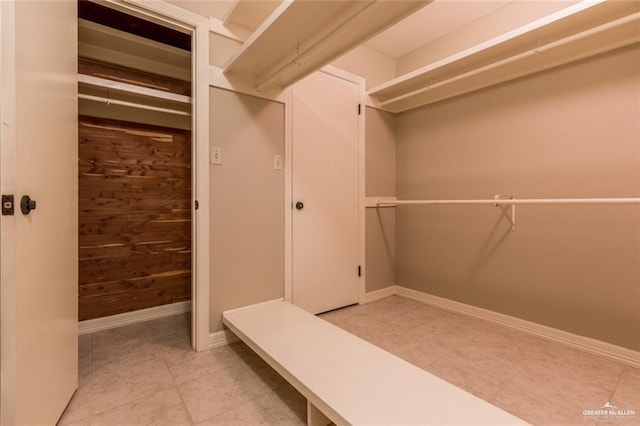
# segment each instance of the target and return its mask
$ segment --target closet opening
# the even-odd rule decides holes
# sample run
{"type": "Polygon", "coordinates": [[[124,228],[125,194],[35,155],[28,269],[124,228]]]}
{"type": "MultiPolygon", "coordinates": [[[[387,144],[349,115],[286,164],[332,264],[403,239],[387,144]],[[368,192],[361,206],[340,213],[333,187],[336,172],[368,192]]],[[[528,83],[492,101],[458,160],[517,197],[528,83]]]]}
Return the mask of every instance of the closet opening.
{"type": "Polygon", "coordinates": [[[78,94],[79,264],[79,317],[81,334],[163,317],[174,318],[176,325],[163,320],[168,329],[190,336],[192,290],[194,279],[193,207],[195,202],[193,170],[192,34],[89,1],[78,1],[78,94]]]}

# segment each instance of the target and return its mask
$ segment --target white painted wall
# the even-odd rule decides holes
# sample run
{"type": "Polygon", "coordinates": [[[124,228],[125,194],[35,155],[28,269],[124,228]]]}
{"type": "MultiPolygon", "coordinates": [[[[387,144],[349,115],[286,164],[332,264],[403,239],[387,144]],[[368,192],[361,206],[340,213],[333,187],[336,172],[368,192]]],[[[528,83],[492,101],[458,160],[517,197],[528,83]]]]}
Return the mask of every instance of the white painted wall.
{"type": "Polygon", "coordinates": [[[347,53],[333,62],[332,65],[362,77],[366,78],[366,88],[369,89],[394,78],[396,74],[396,64],[394,59],[366,45],[362,45],[347,53]]]}
{"type": "Polygon", "coordinates": [[[284,296],[284,171],[273,168],[274,155],[281,155],[284,162],[284,104],[220,89],[210,88],[211,114],[210,129],[211,145],[222,148],[222,165],[210,165],[211,217],[210,223],[211,241],[210,332],[222,331],[221,315],[223,311],[284,296]]]}
{"type": "Polygon", "coordinates": [[[419,47],[396,59],[396,75],[400,76],[466,49],[552,13],[565,8],[576,2],[575,0],[562,0],[558,1],[515,1],[500,9],[473,22],[419,47]]]}

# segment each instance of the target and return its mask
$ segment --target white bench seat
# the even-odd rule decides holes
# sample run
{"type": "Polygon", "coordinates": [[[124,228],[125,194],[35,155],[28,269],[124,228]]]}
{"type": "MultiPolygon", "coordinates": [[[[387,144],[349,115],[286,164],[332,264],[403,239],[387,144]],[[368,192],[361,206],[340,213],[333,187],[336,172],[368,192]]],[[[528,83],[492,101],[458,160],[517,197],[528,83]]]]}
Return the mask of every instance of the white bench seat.
{"type": "Polygon", "coordinates": [[[308,424],[328,424],[329,420],[339,425],[514,425],[526,424],[522,420],[363,340],[283,300],[277,300],[225,312],[222,319],[225,325],[308,399],[308,424]]]}

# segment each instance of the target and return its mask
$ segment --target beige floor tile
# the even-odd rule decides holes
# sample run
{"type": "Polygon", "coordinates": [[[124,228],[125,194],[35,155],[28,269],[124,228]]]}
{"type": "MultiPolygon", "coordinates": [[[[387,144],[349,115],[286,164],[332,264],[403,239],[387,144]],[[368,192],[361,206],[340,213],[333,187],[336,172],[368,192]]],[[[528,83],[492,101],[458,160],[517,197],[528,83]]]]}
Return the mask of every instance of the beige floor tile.
{"type": "Polygon", "coordinates": [[[117,370],[98,375],[92,375],[92,381],[90,391],[92,414],[99,413],[147,396],[155,394],[174,386],[173,380],[164,361],[160,360],[139,365],[127,370],[117,370]]]}
{"type": "Polygon", "coordinates": [[[568,379],[574,379],[577,381],[587,381],[592,384],[613,392],[621,376],[624,369],[623,365],[619,363],[594,356],[578,350],[554,343],[550,343],[545,350],[547,356],[543,362],[546,367],[559,371],[568,379]]]}
{"type": "Polygon", "coordinates": [[[189,311],[188,313],[180,314],[154,320],[145,322],[147,328],[150,335],[155,336],[160,336],[168,334],[180,333],[186,336],[190,336],[191,322],[191,314],[189,311]]]}
{"type": "Polygon", "coordinates": [[[520,370],[519,364],[508,362],[499,358],[491,358],[472,360],[465,358],[455,353],[450,353],[439,360],[427,366],[425,369],[429,372],[458,387],[485,400],[493,396],[514,379],[520,370]]]}
{"type": "Polygon", "coordinates": [[[91,426],[90,418],[87,418],[79,420],[69,423],[58,423],[58,425],[63,426],[91,426]]]}
{"type": "Polygon", "coordinates": [[[238,363],[242,363],[252,375],[256,381],[267,389],[276,389],[287,381],[261,358],[247,346],[243,342],[238,342],[228,346],[229,352],[238,358],[238,363]]]}
{"type": "Polygon", "coordinates": [[[242,363],[266,393],[270,395],[274,405],[278,406],[293,420],[293,424],[300,425],[306,425],[306,399],[298,392],[281,376],[256,354],[242,342],[238,342],[229,346],[229,349],[240,358],[242,363]]]}
{"type": "Polygon", "coordinates": [[[93,352],[91,363],[92,374],[97,375],[104,374],[113,371],[128,371],[132,369],[138,368],[146,363],[162,360],[162,352],[154,342],[149,340],[142,340],[115,346],[101,351],[93,352]]]}
{"type": "Polygon", "coordinates": [[[374,339],[369,340],[375,345],[421,368],[423,368],[437,361],[449,353],[449,349],[427,339],[412,337],[397,333],[388,333],[390,334],[379,335],[374,339]]]}
{"type": "Polygon", "coordinates": [[[89,418],[91,413],[91,408],[90,404],[91,400],[90,391],[89,387],[80,387],[75,393],[57,424],[67,426],[83,420],[89,418]]]}
{"type": "Polygon", "coordinates": [[[370,321],[365,318],[361,318],[361,319],[339,325],[339,327],[363,339],[370,341],[376,338],[376,337],[383,332],[378,328],[372,326],[370,321]]]}
{"type": "Polygon", "coordinates": [[[602,415],[595,415],[588,417],[594,422],[591,424],[598,425],[632,426],[636,426],[640,425],[640,417],[637,409],[634,414],[632,409],[627,406],[611,401],[607,401],[611,404],[591,408],[594,409],[604,410],[606,414],[602,415]]]}
{"type": "Polygon", "coordinates": [[[286,411],[275,401],[270,396],[266,395],[248,402],[204,422],[199,424],[203,426],[264,426],[268,425],[279,426],[290,426],[297,425],[291,419],[286,411]]]}
{"type": "Polygon", "coordinates": [[[79,356],[78,361],[78,384],[80,388],[85,385],[89,385],[91,380],[92,364],[92,359],[91,355],[87,355],[83,356],[79,356]]]}
{"type": "Polygon", "coordinates": [[[116,426],[129,425],[142,426],[146,425],[161,426],[187,426],[191,425],[191,421],[182,402],[180,395],[174,387],[170,389],[148,396],[138,400],[103,412],[92,417],[91,422],[91,426],[116,426]]]}
{"type": "Polygon", "coordinates": [[[598,418],[593,425],[600,426],[609,426],[613,425],[618,426],[638,426],[640,423],[638,420],[637,416],[630,416],[632,417],[626,416],[624,417],[616,415],[617,416],[603,416],[598,418]]]}
{"type": "Polygon", "coordinates": [[[228,411],[265,394],[263,389],[243,366],[235,366],[205,375],[191,381],[182,384],[178,388],[193,421],[197,423],[204,421],[228,411]]]}
{"type": "Polygon", "coordinates": [[[453,352],[468,360],[490,360],[498,358],[502,360],[508,365],[516,363],[518,364],[529,363],[542,360],[549,356],[544,352],[549,342],[493,324],[481,321],[474,329],[475,333],[465,342],[452,348],[453,352]]]}
{"type": "Polygon", "coordinates": [[[451,349],[463,347],[469,343],[473,338],[473,333],[469,332],[465,327],[456,322],[452,323],[440,322],[420,326],[408,332],[408,335],[414,339],[424,341],[439,347],[451,349]]]}
{"type": "Polygon", "coordinates": [[[565,408],[564,410],[573,414],[578,413],[581,417],[582,410],[598,408],[611,398],[612,392],[592,383],[590,379],[577,377],[571,370],[571,366],[567,365],[565,369],[553,366],[549,368],[541,365],[526,366],[521,373],[508,385],[499,392],[503,395],[511,392],[515,395],[523,394],[536,400],[549,400],[565,408]]]}
{"type": "Polygon", "coordinates": [[[528,389],[510,385],[495,396],[489,400],[489,402],[506,411],[534,425],[555,426],[564,426],[590,424],[590,419],[585,418],[580,410],[566,406],[557,402],[551,395],[542,395],[530,392],[528,389]]]}
{"type": "Polygon", "coordinates": [[[78,338],[78,354],[80,358],[91,355],[92,334],[86,334],[84,335],[80,335],[78,338]]]}
{"type": "Polygon", "coordinates": [[[175,333],[159,336],[153,339],[153,343],[157,345],[163,356],[163,358],[168,359],[173,356],[177,356],[185,352],[193,352],[191,344],[190,335],[185,333],[175,333]]]}
{"type": "Polygon", "coordinates": [[[296,390],[293,386],[286,382],[284,384],[271,392],[270,395],[277,403],[279,403],[288,414],[292,421],[297,425],[307,425],[307,402],[306,398],[296,390]]]}
{"type": "Polygon", "coordinates": [[[164,358],[171,373],[174,379],[175,383],[179,384],[194,380],[200,377],[238,364],[240,360],[231,353],[227,347],[220,347],[211,350],[200,352],[195,352],[190,350],[186,351],[175,352],[170,354],[165,353],[164,358]]]}
{"type": "Polygon", "coordinates": [[[92,352],[96,352],[113,348],[115,346],[142,340],[149,339],[150,337],[148,329],[144,322],[125,326],[93,333],[91,339],[92,352]]]}
{"type": "Polygon", "coordinates": [[[349,308],[344,308],[346,309],[342,309],[325,313],[318,316],[331,323],[338,325],[349,321],[353,317],[350,313],[349,308]]]}
{"type": "Polygon", "coordinates": [[[640,425],[640,370],[630,367],[626,367],[618,383],[611,402],[620,409],[625,410],[635,410],[636,414],[635,422],[640,425]]]}

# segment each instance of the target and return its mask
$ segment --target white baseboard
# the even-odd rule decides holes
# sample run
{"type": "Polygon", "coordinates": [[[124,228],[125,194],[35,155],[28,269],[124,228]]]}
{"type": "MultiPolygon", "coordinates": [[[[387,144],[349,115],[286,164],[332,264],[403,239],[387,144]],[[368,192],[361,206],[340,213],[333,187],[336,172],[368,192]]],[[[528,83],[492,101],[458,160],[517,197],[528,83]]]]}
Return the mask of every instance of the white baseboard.
{"type": "Polygon", "coordinates": [[[393,285],[388,287],[371,292],[365,294],[362,303],[366,304],[392,296],[396,294],[396,287],[397,286],[393,285]]]}
{"type": "Polygon", "coordinates": [[[78,334],[82,335],[124,326],[183,313],[191,312],[191,301],[185,301],[145,309],[88,320],[78,322],[78,334]]]}
{"type": "Polygon", "coordinates": [[[622,363],[640,369],[640,352],[618,346],[587,337],[577,335],[557,329],[488,310],[443,298],[400,286],[395,286],[395,294],[441,308],[494,322],[524,332],[555,342],[581,350],[585,352],[622,363]]]}
{"type": "Polygon", "coordinates": [[[240,339],[229,330],[224,330],[216,332],[209,334],[209,349],[211,349],[223,346],[237,342],[240,339]]]}

